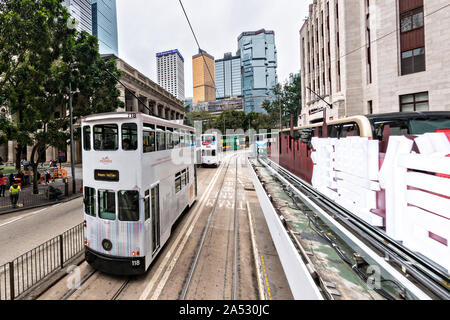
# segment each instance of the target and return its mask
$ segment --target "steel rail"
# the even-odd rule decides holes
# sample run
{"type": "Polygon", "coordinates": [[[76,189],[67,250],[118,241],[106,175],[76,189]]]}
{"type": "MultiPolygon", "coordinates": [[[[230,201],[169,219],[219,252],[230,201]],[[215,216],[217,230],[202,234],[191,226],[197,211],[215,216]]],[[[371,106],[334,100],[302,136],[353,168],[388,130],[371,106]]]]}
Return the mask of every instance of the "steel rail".
{"type": "Polygon", "coordinates": [[[235,181],[235,191],[234,212],[234,262],[233,283],[234,286],[233,291],[233,300],[237,300],[237,279],[238,273],[237,275],[238,255],[238,230],[239,226],[238,222],[237,205],[237,193],[238,185],[237,181],[238,177],[238,157],[236,157],[236,169],[235,174],[236,178],[235,181]]]}
{"type": "Polygon", "coordinates": [[[207,223],[203,231],[201,239],[196,255],[192,264],[190,272],[182,295],[181,300],[185,300],[188,291],[190,287],[191,283],[193,277],[202,251],[205,243],[206,236],[210,228],[211,223],[214,215],[219,198],[220,192],[223,188],[226,177],[231,163],[231,158],[227,165],[227,168],[225,172],[218,192],[212,208],[208,217],[207,223]]]}
{"type": "Polygon", "coordinates": [[[450,281],[448,275],[431,264],[407,248],[391,238],[382,231],[375,228],[315,189],[310,185],[284,168],[269,159],[264,160],[258,159],[261,163],[274,169],[282,176],[308,193],[307,197],[313,202],[324,207],[330,212],[330,211],[346,226],[380,251],[384,253],[403,269],[404,269],[414,278],[439,298],[449,300],[450,296],[448,288],[450,281]]]}

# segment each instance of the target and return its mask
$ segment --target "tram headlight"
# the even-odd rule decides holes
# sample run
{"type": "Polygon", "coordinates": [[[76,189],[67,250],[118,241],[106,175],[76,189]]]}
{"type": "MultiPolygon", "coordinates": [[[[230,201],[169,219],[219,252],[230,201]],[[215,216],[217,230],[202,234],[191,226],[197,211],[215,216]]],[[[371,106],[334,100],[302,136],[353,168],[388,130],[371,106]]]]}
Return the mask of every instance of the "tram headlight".
{"type": "Polygon", "coordinates": [[[111,241],[107,239],[104,239],[102,242],[102,247],[103,247],[105,251],[111,251],[113,246],[112,245],[111,241]]]}

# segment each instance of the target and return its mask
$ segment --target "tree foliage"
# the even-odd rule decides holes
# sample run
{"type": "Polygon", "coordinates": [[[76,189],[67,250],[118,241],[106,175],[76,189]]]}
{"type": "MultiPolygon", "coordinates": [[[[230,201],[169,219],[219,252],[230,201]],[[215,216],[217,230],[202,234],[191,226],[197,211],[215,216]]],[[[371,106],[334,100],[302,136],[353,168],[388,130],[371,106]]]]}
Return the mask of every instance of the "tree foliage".
{"type": "Polygon", "coordinates": [[[0,2],[0,87],[0,105],[6,106],[9,116],[0,120],[0,140],[10,140],[17,141],[16,166],[20,171],[20,162],[23,150],[28,146],[32,146],[31,161],[35,174],[35,189],[37,189],[36,176],[40,153],[44,152],[50,146],[64,150],[69,142],[70,134],[69,130],[70,122],[67,105],[69,100],[69,85],[73,94],[73,114],[75,123],[83,116],[94,113],[115,111],[122,103],[118,98],[120,93],[116,86],[116,80],[105,71],[105,67],[117,77],[121,77],[114,61],[104,61],[99,55],[97,38],[84,32],[79,33],[69,26],[74,25],[68,22],[72,19],[60,0],[6,0],[0,2]]]}
{"type": "Polygon", "coordinates": [[[268,113],[271,119],[277,119],[278,126],[289,126],[291,114],[293,117],[295,127],[298,123],[298,119],[301,113],[302,104],[301,99],[301,77],[295,77],[292,83],[286,82],[284,85],[278,84],[273,88],[274,98],[271,100],[264,100],[262,107],[268,113]],[[281,112],[281,125],[280,122],[280,110],[281,112]]]}

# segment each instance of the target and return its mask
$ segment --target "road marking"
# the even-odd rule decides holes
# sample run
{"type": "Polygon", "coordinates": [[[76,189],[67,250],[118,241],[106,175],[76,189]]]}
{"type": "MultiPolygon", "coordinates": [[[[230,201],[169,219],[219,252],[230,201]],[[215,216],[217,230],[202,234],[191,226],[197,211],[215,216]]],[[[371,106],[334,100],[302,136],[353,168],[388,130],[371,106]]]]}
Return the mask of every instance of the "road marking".
{"type": "MultiPolygon", "coordinates": [[[[194,220],[195,216],[201,207],[202,209],[205,204],[205,201],[209,196],[217,179],[224,168],[224,164],[222,164],[213,177],[210,183],[206,189],[200,201],[201,205],[197,207],[193,213],[189,217],[189,219],[170,248],[164,260],[144,290],[139,299],[140,300],[146,300],[150,294],[152,289],[166,266],[174,250],[178,245],[181,240],[181,237],[186,234],[186,230],[194,225],[190,223],[194,220]]],[[[200,215],[198,213],[197,217],[200,215]]],[[[177,254],[179,250],[175,253],[177,254]]]]}
{"type": "Polygon", "coordinates": [[[34,215],[43,211],[47,209],[48,208],[44,208],[44,209],[39,210],[25,215],[11,220],[6,222],[2,224],[0,224],[0,227],[7,225],[12,223],[26,218],[34,215]]]}

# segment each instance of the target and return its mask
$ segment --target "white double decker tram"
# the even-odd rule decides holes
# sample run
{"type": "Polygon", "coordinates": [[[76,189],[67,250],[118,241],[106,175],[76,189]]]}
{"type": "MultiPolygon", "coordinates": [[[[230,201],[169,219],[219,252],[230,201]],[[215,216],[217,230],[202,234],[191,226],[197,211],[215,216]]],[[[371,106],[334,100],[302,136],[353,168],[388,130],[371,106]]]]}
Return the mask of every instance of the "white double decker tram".
{"type": "Polygon", "coordinates": [[[220,137],[218,133],[214,133],[210,134],[203,134],[201,137],[201,149],[202,165],[213,165],[217,167],[220,163],[222,152],[221,141],[220,137]]]}
{"type": "Polygon", "coordinates": [[[88,116],[82,119],[84,201],[85,233],[85,253],[87,262],[96,269],[108,273],[119,275],[132,275],[144,273],[170,236],[172,226],[184,211],[193,205],[197,197],[196,170],[194,163],[194,129],[189,127],[139,113],[112,113],[88,116]]]}

